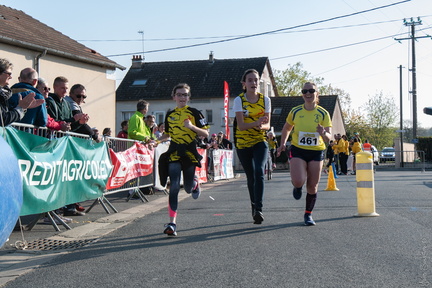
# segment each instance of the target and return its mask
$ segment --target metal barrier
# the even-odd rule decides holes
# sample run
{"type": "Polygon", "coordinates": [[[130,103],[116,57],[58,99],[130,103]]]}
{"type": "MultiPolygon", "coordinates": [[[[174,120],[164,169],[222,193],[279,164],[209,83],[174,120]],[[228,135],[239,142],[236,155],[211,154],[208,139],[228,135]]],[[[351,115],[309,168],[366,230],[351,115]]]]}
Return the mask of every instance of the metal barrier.
{"type": "Polygon", "coordinates": [[[394,157],[382,156],[381,151],[378,151],[379,155],[380,155],[379,160],[379,164],[376,168],[405,168],[420,169],[423,173],[427,167],[425,159],[425,151],[417,150],[412,151],[394,151],[395,154],[394,157]]]}

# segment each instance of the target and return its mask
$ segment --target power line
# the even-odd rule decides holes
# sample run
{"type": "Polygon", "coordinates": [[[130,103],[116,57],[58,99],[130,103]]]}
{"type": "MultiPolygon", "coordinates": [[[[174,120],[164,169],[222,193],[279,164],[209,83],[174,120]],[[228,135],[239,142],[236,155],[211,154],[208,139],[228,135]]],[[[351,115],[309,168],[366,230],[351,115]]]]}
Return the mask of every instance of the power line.
{"type": "MultiPolygon", "coordinates": [[[[393,19],[395,20],[379,21],[375,22],[363,23],[349,25],[339,26],[327,27],[312,29],[297,30],[293,31],[289,31],[274,33],[275,35],[291,33],[299,33],[319,31],[340,29],[366,26],[375,25],[394,22],[398,22],[402,19],[393,19]]],[[[226,35],[224,36],[205,36],[189,37],[167,38],[148,38],[144,40],[145,42],[154,41],[174,41],[191,40],[214,39],[225,38],[238,37],[242,37],[247,35],[226,35]]],[[[125,39],[121,40],[117,39],[110,39],[106,40],[100,39],[89,39],[85,40],[76,40],[82,42],[135,42],[142,41],[142,39],[125,39]]],[[[428,17],[432,16],[432,14],[428,16],[422,16],[424,17],[428,17]]]]}
{"type": "MultiPolygon", "coordinates": [[[[160,49],[145,52],[147,53],[151,53],[168,51],[196,47],[227,42],[249,38],[266,35],[293,29],[322,23],[344,18],[365,13],[385,8],[393,6],[412,1],[413,0],[404,0],[402,1],[361,11],[352,13],[317,21],[285,28],[278,29],[270,31],[241,36],[228,39],[221,40],[208,42],[189,45],[160,49]]],[[[114,57],[132,55],[139,54],[139,52],[135,52],[133,53],[127,53],[112,55],[108,55],[105,57],[114,57]]]]}
{"type": "MultiPolygon", "coordinates": [[[[271,61],[278,60],[288,58],[316,53],[328,51],[358,45],[368,43],[385,39],[392,37],[392,38],[398,36],[405,34],[403,33],[399,33],[393,35],[381,37],[373,39],[362,41],[338,46],[311,51],[285,56],[278,57],[270,59],[271,61]]],[[[424,29],[418,30],[419,31],[429,29],[429,27],[424,29]]]]}
{"type": "Polygon", "coordinates": [[[350,62],[346,63],[342,65],[331,69],[320,73],[315,74],[317,75],[320,75],[333,71],[351,64],[359,61],[368,57],[384,50],[396,44],[396,43],[393,42],[393,43],[389,45],[374,52],[359,58],[350,62]]]}

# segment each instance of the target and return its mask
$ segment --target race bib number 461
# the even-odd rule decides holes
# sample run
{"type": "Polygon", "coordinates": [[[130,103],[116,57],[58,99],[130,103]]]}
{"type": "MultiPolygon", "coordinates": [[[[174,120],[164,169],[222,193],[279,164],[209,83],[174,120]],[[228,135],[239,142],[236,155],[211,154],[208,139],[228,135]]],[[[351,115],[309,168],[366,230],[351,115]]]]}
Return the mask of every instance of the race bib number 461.
{"type": "Polygon", "coordinates": [[[298,144],[302,146],[318,146],[319,142],[319,135],[316,131],[315,133],[311,132],[304,132],[300,131],[299,134],[298,140],[298,144]]]}

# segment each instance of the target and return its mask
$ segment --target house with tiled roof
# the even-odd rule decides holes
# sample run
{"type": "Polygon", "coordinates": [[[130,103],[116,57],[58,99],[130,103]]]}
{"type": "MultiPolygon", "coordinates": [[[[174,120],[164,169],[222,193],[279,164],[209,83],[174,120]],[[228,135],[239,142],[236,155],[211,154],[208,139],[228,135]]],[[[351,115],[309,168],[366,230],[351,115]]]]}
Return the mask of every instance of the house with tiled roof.
{"type": "MultiPolygon", "coordinates": [[[[176,106],[170,95],[174,86],[179,83],[188,83],[191,88],[191,98],[190,105],[202,111],[211,125],[210,133],[217,133],[224,130],[224,97],[223,84],[226,80],[230,89],[230,106],[231,108],[234,98],[243,92],[240,80],[245,70],[252,68],[257,70],[261,76],[260,92],[270,97],[272,105],[271,125],[278,136],[285,122],[286,116],[292,108],[304,102],[302,97],[279,97],[268,57],[233,59],[215,59],[211,52],[207,60],[159,62],[144,62],[140,56],[133,56],[132,65],[117,90],[116,96],[117,102],[116,127],[120,127],[121,121],[128,120],[136,110],[136,104],[139,99],[146,99],[150,104],[148,113],[155,115],[157,123],[162,123],[167,111],[176,106]]],[[[345,133],[338,96],[320,96],[320,105],[330,112],[333,123],[333,133],[345,133]]],[[[229,122],[231,126],[235,116],[231,109],[229,113],[229,122]]]]}
{"type": "Polygon", "coordinates": [[[23,12],[0,4],[0,49],[2,58],[6,58],[14,64],[12,84],[18,82],[18,77],[21,70],[28,67],[34,68],[42,78],[46,79],[51,86],[56,76],[65,76],[69,81],[69,86],[79,83],[86,87],[88,96],[82,110],[90,116],[90,125],[98,127],[101,131],[104,127],[115,128],[115,94],[116,84],[114,74],[116,69],[124,70],[125,68],[90,48],[85,46],[23,12]],[[105,117],[110,114],[113,117],[105,117]]]}
{"type": "MultiPolygon", "coordinates": [[[[191,88],[191,98],[190,105],[202,111],[211,126],[210,133],[217,133],[224,129],[224,80],[228,83],[230,90],[230,108],[235,97],[242,93],[242,86],[240,82],[243,74],[248,69],[256,69],[261,75],[260,92],[267,96],[272,97],[278,96],[269,59],[265,57],[234,59],[216,59],[211,52],[207,60],[156,62],[146,62],[139,56],[133,56],[132,64],[128,72],[119,86],[116,93],[117,105],[116,123],[119,128],[121,121],[129,119],[136,110],[136,104],[139,99],[146,99],[150,104],[148,113],[155,115],[157,123],[162,123],[168,110],[176,106],[171,96],[172,88],[179,83],[188,83],[191,88]]],[[[235,115],[230,111],[229,118],[231,125],[235,115]]]]}

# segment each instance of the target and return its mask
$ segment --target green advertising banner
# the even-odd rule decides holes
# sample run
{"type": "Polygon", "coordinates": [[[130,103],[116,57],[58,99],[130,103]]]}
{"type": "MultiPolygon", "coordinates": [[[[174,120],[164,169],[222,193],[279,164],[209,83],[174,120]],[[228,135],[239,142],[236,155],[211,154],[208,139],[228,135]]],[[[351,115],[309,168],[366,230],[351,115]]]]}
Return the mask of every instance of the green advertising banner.
{"type": "Polygon", "coordinates": [[[90,139],[85,139],[69,136],[56,139],[49,139],[7,127],[5,135],[5,139],[15,153],[21,171],[23,186],[23,204],[20,214],[21,216],[52,211],[69,204],[95,199],[102,196],[112,168],[108,153],[108,149],[105,142],[96,143],[90,139]]]}

